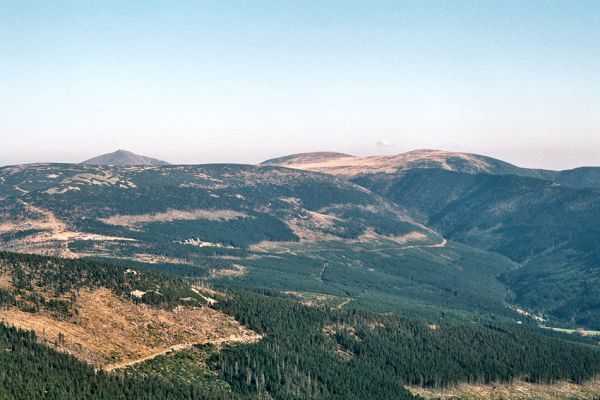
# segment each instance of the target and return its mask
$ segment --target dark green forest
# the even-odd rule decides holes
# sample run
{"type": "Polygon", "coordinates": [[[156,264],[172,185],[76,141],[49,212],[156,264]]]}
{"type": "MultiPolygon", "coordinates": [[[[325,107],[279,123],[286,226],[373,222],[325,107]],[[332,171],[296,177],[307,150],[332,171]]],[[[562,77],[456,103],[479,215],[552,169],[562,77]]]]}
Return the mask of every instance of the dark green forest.
{"type": "Polygon", "coordinates": [[[435,228],[447,238],[472,246],[501,254],[520,264],[520,268],[499,274],[499,279],[516,295],[512,301],[548,315],[559,324],[581,325],[592,328],[600,328],[600,230],[597,225],[600,220],[600,190],[595,188],[577,189],[561,185],[553,181],[513,175],[471,174],[434,169],[414,169],[396,175],[374,174],[358,177],[354,181],[409,209],[426,224],[435,228]]]}
{"type": "Polygon", "coordinates": [[[508,382],[518,379],[536,383],[550,383],[559,380],[578,382],[592,378],[600,369],[600,350],[595,346],[563,340],[556,335],[549,336],[537,329],[505,324],[443,324],[435,325],[408,319],[396,314],[376,314],[364,311],[306,307],[295,302],[270,296],[245,292],[218,303],[218,307],[256,331],[266,334],[266,338],[256,345],[229,348],[214,357],[214,365],[233,388],[243,393],[268,393],[283,400],[292,394],[298,398],[353,399],[375,398],[382,399],[401,398],[403,384],[438,387],[462,382],[477,383],[508,382]]]}
{"type": "MultiPolygon", "coordinates": [[[[209,354],[205,372],[195,380],[183,380],[176,376],[145,375],[130,371],[109,374],[96,371],[67,355],[59,353],[38,343],[34,334],[1,325],[0,334],[0,398],[31,399],[144,399],[148,398],[191,399],[249,398],[267,396],[276,399],[362,399],[367,398],[390,399],[414,398],[403,385],[440,387],[462,382],[486,383],[511,381],[521,379],[536,383],[549,383],[561,380],[580,382],[594,377],[600,370],[600,349],[585,339],[543,331],[536,328],[503,323],[431,323],[410,319],[395,313],[383,313],[318,306],[305,306],[278,291],[230,290],[218,299],[217,308],[265,337],[259,343],[244,345],[230,345],[209,354]],[[223,385],[206,384],[206,376],[222,381],[223,385]]],[[[120,277],[128,275],[124,268],[77,260],[60,260],[44,257],[2,253],[0,260],[3,269],[10,268],[16,285],[27,287],[26,281],[44,284],[49,290],[63,291],[75,287],[104,286],[127,298],[126,288],[157,284],[184,291],[185,281],[154,272],[142,271],[135,275],[135,285],[120,277]],[[19,274],[27,274],[28,279],[18,278],[19,274]]],[[[178,303],[174,302],[158,305],[170,308],[178,303]]]]}

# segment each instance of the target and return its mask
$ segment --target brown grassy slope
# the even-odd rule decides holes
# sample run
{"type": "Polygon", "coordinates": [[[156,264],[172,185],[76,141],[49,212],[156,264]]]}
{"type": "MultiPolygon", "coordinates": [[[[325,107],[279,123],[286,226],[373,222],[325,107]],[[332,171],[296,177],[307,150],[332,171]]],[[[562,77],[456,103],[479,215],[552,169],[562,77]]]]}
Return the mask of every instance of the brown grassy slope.
{"type": "Polygon", "coordinates": [[[84,289],[79,291],[76,306],[77,312],[73,317],[58,319],[44,311],[36,313],[27,313],[14,308],[0,311],[0,319],[7,324],[34,331],[41,339],[51,345],[99,368],[111,369],[146,357],[195,343],[250,342],[260,339],[258,335],[242,326],[232,318],[209,307],[187,307],[179,306],[171,311],[133,302],[119,297],[106,288],[90,290],[84,289]]]}

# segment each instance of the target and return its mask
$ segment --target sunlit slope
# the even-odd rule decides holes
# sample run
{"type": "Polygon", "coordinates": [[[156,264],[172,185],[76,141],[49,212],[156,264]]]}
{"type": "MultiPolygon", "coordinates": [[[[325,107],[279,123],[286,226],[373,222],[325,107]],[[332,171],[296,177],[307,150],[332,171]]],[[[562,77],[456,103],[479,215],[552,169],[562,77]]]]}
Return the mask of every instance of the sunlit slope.
{"type": "Polygon", "coordinates": [[[104,265],[78,260],[66,260],[0,252],[0,318],[6,324],[35,332],[42,341],[52,347],[70,354],[98,368],[110,369],[149,358],[172,349],[183,348],[196,344],[230,342],[254,342],[261,337],[242,327],[233,319],[207,306],[207,297],[184,281],[151,272],[104,265]]]}
{"type": "Polygon", "coordinates": [[[346,178],[352,180],[365,178],[392,179],[397,174],[413,169],[435,169],[472,174],[484,173],[495,175],[513,175],[537,178],[551,181],[567,187],[580,188],[600,188],[600,167],[584,167],[567,170],[558,171],[530,168],[523,168],[495,158],[477,154],[439,150],[430,150],[424,149],[393,155],[357,157],[341,153],[329,152],[303,153],[285,156],[264,161],[262,165],[277,165],[297,169],[326,173],[346,178]]]}
{"type": "Polygon", "coordinates": [[[150,242],[165,244],[188,241],[191,245],[245,248],[263,242],[286,242],[357,239],[369,232],[396,240],[434,243],[442,240],[437,234],[413,221],[394,206],[357,185],[329,176],[280,168],[232,165],[142,167],[110,167],[67,165],[31,165],[0,169],[3,214],[0,219],[4,242],[35,247],[36,243],[69,242],[88,239],[93,242],[129,242],[133,246],[150,242]]]}
{"type": "Polygon", "coordinates": [[[322,172],[350,179],[367,174],[392,174],[416,168],[428,168],[471,173],[516,174],[531,176],[538,176],[537,172],[518,167],[508,163],[493,158],[475,154],[445,151],[441,150],[416,150],[410,152],[387,156],[376,156],[358,157],[337,153],[303,153],[267,160],[261,164],[266,165],[279,165],[297,169],[322,172]]]}

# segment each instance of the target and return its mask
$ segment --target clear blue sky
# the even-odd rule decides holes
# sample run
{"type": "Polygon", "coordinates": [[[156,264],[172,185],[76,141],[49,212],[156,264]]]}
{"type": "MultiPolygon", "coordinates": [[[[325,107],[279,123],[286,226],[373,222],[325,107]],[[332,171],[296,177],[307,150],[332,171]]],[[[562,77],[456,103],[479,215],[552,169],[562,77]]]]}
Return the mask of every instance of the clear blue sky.
{"type": "Polygon", "coordinates": [[[418,148],[437,148],[484,153],[527,166],[562,168],[586,164],[600,165],[600,1],[592,1],[274,1],[4,1],[0,0],[0,164],[39,161],[76,161],[120,148],[177,162],[201,163],[217,161],[252,162],[287,153],[333,149],[356,154],[390,154],[418,148]]]}

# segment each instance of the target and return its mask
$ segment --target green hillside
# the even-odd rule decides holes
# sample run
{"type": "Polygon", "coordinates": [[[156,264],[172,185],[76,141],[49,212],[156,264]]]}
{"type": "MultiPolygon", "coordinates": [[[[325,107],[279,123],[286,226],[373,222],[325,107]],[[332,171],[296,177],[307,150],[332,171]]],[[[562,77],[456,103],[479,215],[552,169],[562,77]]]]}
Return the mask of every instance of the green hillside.
{"type": "Polygon", "coordinates": [[[502,254],[521,264],[522,268],[503,274],[501,278],[516,293],[516,301],[537,311],[547,313],[564,322],[593,327],[600,327],[600,297],[597,290],[600,277],[599,237],[600,231],[600,189],[572,189],[548,181],[511,175],[463,174],[435,169],[425,170],[412,170],[396,176],[373,175],[361,177],[355,181],[385,196],[396,203],[409,209],[425,223],[436,228],[448,238],[473,246],[502,254]]]}

